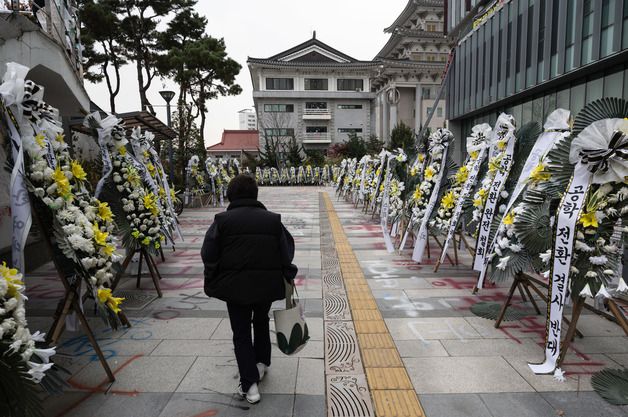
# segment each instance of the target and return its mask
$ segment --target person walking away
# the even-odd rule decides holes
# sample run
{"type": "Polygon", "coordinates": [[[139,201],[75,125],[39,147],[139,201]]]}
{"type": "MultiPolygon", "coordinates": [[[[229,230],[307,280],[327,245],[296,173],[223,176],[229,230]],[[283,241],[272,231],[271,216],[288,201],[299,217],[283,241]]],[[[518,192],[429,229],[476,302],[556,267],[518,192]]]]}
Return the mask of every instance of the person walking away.
{"type": "Polygon", "coordinates": [[[226,302],[233,335],[234,348],[240,376],[239,394],[253,405],[261,400],[258,385],[271,363],[271,347],[269,327],[269,312],[272,302],[285,298],[285,280],[291,283],[298,269],[292,263],[294,255],[294,239],[282,223],[280,214],[268,211],[258,199],[258,187],[253,177],[243,174],[232,178],[227,189],[227,197],[230,203],[226,211],[216,214],[213,223],[206,233],[201,252],[204,268],[204,290],[207,295],[226,302]],[[253,339],[251,332],[251,322],[253,326],[253,339]]]}

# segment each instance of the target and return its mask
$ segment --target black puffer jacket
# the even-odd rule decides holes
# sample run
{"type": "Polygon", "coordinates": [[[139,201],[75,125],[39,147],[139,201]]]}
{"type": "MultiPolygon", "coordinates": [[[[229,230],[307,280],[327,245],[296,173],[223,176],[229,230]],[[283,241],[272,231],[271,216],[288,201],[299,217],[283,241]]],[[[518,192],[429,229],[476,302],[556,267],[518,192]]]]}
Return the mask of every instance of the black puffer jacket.
{"type": "Polygon", "coordinates": [[[291,265],[294,255],[294,240],[281,222],[281,216],[267,210],[261,202],[251,199],[240,199],[231,203],[225,212],[216,214],[214,222],[206,234],[201,253],[204,265],[205,281],[204,289],[207,296],[238,304],[253,304],[283,299],[285,295],[284,279],[293,280],[297,271],[295,266],[291,265]]]}

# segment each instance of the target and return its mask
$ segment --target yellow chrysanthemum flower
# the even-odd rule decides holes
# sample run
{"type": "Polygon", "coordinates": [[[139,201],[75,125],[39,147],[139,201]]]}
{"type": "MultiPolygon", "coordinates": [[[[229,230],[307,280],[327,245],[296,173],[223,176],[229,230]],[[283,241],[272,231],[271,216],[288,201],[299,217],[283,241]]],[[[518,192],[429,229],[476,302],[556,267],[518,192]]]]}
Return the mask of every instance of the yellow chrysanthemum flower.
{"type": "Polygon", "coordinates": [[[485,198],[488,194],[488,190],[483,188],[481,188],[478,192],[479,196],[483,198],[485,198]]]}
{"type": "Polygon", "coordinates": [[[94,240],[98,246],[106,246],[107,242],[106,241],[109,234],[108,232],[102,232],[98,224],[94,223],[92,227],[92,228],[94,235],[94,240]]]}
{"type": "Polygon", "coordinates": [[[99,202],[98,205],[98,216],[104,221],[108,222],[112,220],[113,218],[113,214],[107,202],[99,202]]]}
{"type": "Polygon", "coordinates": [[[431,166],[428,166],[425,171],[425,178],[429,180],[431,180],[436,172],[431,166]]]}
{"type": "Polygon", "coordinates": [[[598,221],[596,217],[596,214],[593,210],[592,212],[582,213],[579,218],[579,223],[582,224],[585,228],[588,227],[592,227],[597,228],[598,226],[598,221]]]}
{"type": "Polygon", "coordinates": [[[479,155],[479,151],[474,151],[470,152],[470,157],[472,160],[476,160],[477,159],[479,155]]]}
{"type": "Polygon", "coordinates": [[[71,186],[68,179],[63,172],[59,166],[57,166],[51,177],[55,183],[57,187],[57,191],[58,195],[65,199],[71,196],[71,186]]]}
{"type": "Polygon", "coordinates": [[[118,314],[121,310],[119,306],[126,298],[118,297],[113,297],[112,292],[110,288],[101,288],[97,290],[97,295],[98,301],[102,304],[106,304],[114,313],[118,314]]]}
{"type": "Polygon", "coordinates": [[[104,252],[106,256],[111,257],[115,251],[116,247],[110,244],[106,244],[103,248],[103,252],[104,252]]]}
{"type": "Polygon", "coordinates": [[[514,219],[515,215],[513,211],[510,211],[503,219],[503,224],[507,225],[511,225],[514,223],[514,219]]]}
{"type": "Polygon", "coordinates": [[[55,140],[60,143],[65,143],[65,138],[64,134],[60,133],[55,136],[55,140]]]}
{"type": "Polygon", "coordinates": [[[463,183],[467,181],[469,173],[468,169],[466,166],[462,166],[458,171],[455,176],[455,180],[457,185],[463,184],[463,183]]]}
{"type": "Polygon", "coordinates": [[[19,288],[25,284],[21,281],[22,275],[18,273],[18,270],[14,268],[8,268],[5,261],[0,266],[0,275],[7,283],[7,291],[6,293],[9,298],[15,298],[19,293],[19,288]]]}
{"type": "Polygon", "coordinates": [[[148,246],[149,245],[151,241],[149,237],[145,237],[142,241],[141,243],[146,246],[148,246]]]}
{"type": "Polygon", "coordinates": [[[158,213],[157,199],[155,195],[152,193],[148,193],[150,194],[146,194],[143,198],[143,203],[145,208],[149,210],[152,214],[156,216],[158,213]]]}
{"type": "Polygon", "coordinates": [[[490,173],[494,173],[500,168],[501,162],[501,158],[497,157],[495,157],[489,161],[489,171],[490,173]]]}
{"type": "Polygon", "coordinates": [[[449,209],[453,208],[456,200],[455,195],[453,191],[449,191],[443,198],[441,203],[444,208],[449,209]]]}
{"type": "Polygon", "coordinates": [[[423,194],[421,190],[419,190],[418,185],[413,194],[413,199],[416,201],[420,200],[423,194]]]}
{"type": "Polygon", "coordinates": [[[127,151],[125,146],[122,146],[118,148],[118,153],[123,156],[126,155],[127,151]]]}
{"type": "Polygon", "coordinates": [[[127,176],[127,180],[132,187],[135,188],[139,188],[141,185],[141,178],[139,174],[135,168],[133,167],[128,167],[127,176]]]}
{"type": "Polygon", "coordinates": [[[482,207],[484,203],[484,200],[480,198],[473,200],[473,206],[476,207],[482,207]]]}
{"type": "Polygon", "coordinates": [[[130,234],[136,239],[138,239],[140,234],[139,230],[135,229],[137,230],[135,230],[130,234]]]}
{"type": "Polygon", "coordinates": [[[529,179],[534,182],[542,182],[547,181],[550,179],[551,175],[547,172],[545,170],[545,166],[543,163],[539,163],[533,170],[530,174],[529,179]]]}
{"type": "Polygon", "coordinates": [[[425,158],[425,154],[422,154],[422,153],[418,155],[418,160],[421,162],[423,162],[425,158]]]}
{"type": "Polygon", "coordinates": [[[44,134],[40,133],[41,134],[37,134],[34,138],[35,142],[42,148],[46,147],[45,138],[44,134]]]}
{"type": "Polygon", "coordinates": [[[74,177],[75,178],[82,181],[86,179],[87,175],[80,163],[74,159],[71,163],[71,171],[74,177]]]}
{"type": "Polygon", "coordinates": [[[412,167],[410,171],[410,175],[413,177],[417,175],[418,173],[418,168],[414,167],[412,167]]]}
{"type": "Polygon", "coordinates": [[[149,162],[146,166],[148,170],[152,177],[153,175],[154,177],[155,169],[155,168],[153,164],[149,162]]]}

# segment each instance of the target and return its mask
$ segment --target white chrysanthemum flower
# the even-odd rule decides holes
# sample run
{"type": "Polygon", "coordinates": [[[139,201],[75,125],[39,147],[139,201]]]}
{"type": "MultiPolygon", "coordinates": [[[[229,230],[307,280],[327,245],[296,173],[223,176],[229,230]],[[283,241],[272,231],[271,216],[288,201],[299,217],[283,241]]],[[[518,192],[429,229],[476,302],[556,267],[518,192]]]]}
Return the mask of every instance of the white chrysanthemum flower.
{"type": "Polygon", "coordinates": [[[599,256],[593,256],[589,257],[589,260],[591,264],[596,265],[605,265],[608,261],[607,257],[603,255],[599,256]]]}
{"type": "Polygon", "coordinates": [[[510,250],[515,253],[519,253],[523,248],[523,247],[521,244],[517,243],[513,244],[512,243],[509,247],[510,250]]]}
{"type": "Polygon", "coordinates": [[[506,257],[501,258],[499,262],[496,267],[501,270],[505,270],[507,266],[510,256],[506,256],[506,257]]]}
{"type": "Polygon", "coordinates": [[[585,275],[586,278],[597,278],[597,273],[593,271],[588,271],[585,275]]]}
{"type": "Polygon", "coordinates": [[[551,258],[552,254],[551,250],[547,250],[546,252],[539,254],[539,256],[543,263],[549,263],[549,262],[551,258]]]}

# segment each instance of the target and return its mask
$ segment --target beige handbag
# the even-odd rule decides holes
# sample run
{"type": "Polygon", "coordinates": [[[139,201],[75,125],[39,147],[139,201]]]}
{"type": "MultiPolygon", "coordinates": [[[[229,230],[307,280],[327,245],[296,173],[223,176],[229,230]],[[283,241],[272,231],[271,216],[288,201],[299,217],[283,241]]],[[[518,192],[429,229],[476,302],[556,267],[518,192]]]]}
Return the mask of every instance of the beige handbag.
{"type": "Polygon", "coordinates": [[[295,286],[284,281],[286,294],[286,309],[274,311],[274,316],[277,344],[280,350],[287,355],[291,355],[300,351],[306,344],[309,339],[308,327],[305,321],[303,306],[299,301],[295,286]]]}

